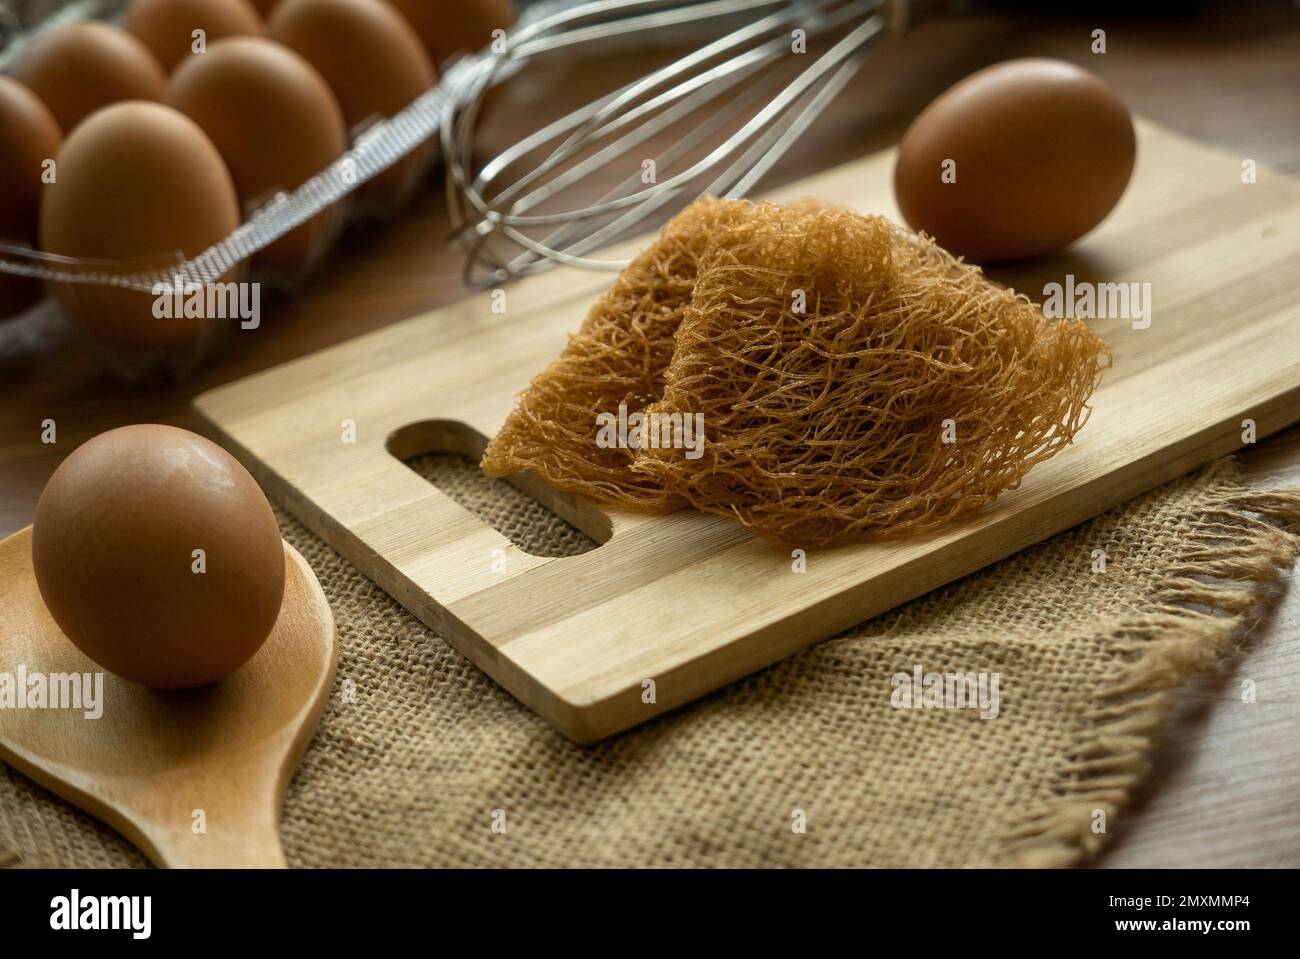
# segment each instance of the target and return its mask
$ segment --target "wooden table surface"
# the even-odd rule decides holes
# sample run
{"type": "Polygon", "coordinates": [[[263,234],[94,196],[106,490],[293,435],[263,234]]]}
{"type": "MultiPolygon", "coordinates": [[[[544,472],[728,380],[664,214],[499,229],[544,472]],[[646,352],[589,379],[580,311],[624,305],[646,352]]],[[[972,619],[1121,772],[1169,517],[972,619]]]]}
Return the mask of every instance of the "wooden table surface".
{"type": "MultiPolygon", "coordinates": [[[[1082,63],[1111,81],[1136,113],[1269,166],[1300,175],[1300,8],[1281,1],[1238,10],[1227,4],[1195,9],[1180,19],[1030,17],[1003,11],[936,15],[919,21],[900,41],[880,51],[766,181],[784,183],[895,143],[917,111],[956,80],[989,63],[1020,56],[1056,56],[1082,63]],[[1093,29],[1106,29],[1107,53],[1090,53],[1093,29]]],[[[295,297],[263,304],[261,329],[234,334],[190,379],[175,387],[146,389],[123,384],[101,366],[51,307],[0,327],[0,536],[30,524],[41,488],[62,457],[91,436],[129,422],[161,422],[200,429],[188,405],[196,393],[465,296],[460,255],[445,244],[448,222],[441,190],[431,184],[401,217],[388,224],[349,235],[295,297]],[[56,420],[58,443],[42,444],[40,437],[43,419],[56,420]]],[[[1101,866],[1300,866],[1300,591],[1292,577],[1270,616],[1245,641],[1243,654],[1227,674],[1189,689],[1139,805],[1116,824],[1116,837],[1101,866]],[[1241,704],[1236,691],[1247,676],[1258,682],[1258,703],[1241,704]]],[[[663,54],[632,51],[611,58],[539,64],[504,90],[480,137],[487,155],[533,128],[535,114],[591,97],[591,77],[601,76],[601,87],[659,63],[663,54]]],[[[1260,442],[1241,457],[1253,482],[1300,485],[1300,427],[1260,442]]]]}

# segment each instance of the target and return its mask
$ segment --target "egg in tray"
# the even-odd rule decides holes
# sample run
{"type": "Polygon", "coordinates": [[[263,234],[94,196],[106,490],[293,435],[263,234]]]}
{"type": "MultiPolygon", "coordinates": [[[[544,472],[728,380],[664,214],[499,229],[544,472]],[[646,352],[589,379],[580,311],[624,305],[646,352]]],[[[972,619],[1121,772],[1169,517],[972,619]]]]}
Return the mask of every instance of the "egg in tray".
{"type": "MultiPolygon", "coordinates": [[[[373,124],[400,111],[436,83],[439,67],[457,55],[486,46],[515,20],[511,0],[129,0],[118,24],[91,20],[35,30],[8,75],[0,77],[0,260],[101,276],[166,271],[227,238],[253,213],[330,166],[373,124]]],[[[155,291],[67,280],[47,284],[60,306],[119,369],[129,372],[180,372],[191,367],[231,315],[211,316],[206,308],[171,309],[155,291]]],[[[394,214],[419,186],[434,157],[431,141],[232,269],[213,285],[247,281],[291,290],[311,272],[350,218],[381,218],[394,214]]],[[[43,285],[31,276],[0,271],[0,318],[20,314],[41,297],[43,285]]]]}

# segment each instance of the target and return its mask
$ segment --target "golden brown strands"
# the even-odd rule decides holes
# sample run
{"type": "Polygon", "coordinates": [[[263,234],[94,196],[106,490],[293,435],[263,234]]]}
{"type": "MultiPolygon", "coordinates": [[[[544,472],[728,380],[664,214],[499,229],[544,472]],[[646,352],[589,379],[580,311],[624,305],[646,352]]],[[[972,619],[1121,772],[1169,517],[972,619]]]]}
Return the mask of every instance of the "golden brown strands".
{"type": "Polygon", "coordinates": [[[663,396],[663,375],[673,355],[675,333],[691,298],[699,257],[726,223],[747,214],[746,204],[707,199],[693,204],[664,226],[659,238],[621,273],[609,291],[594,306],[559,358],[534,379],[498,434],[487,447],[480,465],[487,476],[501,476],[530,468],[558,489],[589,495],[599,501],[662,511],[683,505],[683,501],[664,490],[655,479],[632,472],[633,450],[596,445],[595,415],[601,411],[617,412],[620,403],[637,412],[663,396]]]}
{"type": "Polygon", "coordinates": [[[1067,445],[1086,419],[1086,401],[1098,382],[1105,345],[1082,321],[1048,322],[1026,299],[998,288],[936,246],[881,219],[807,205],[759,204],[741,226],[717,237],[702,261],[691,304],[677,333],[663,398],[651,412],[702,412],[707,436],[702,460],[687,460],[679,449],[642,450],[633,467],[702,510],[732,515],[755,532],[786,542],[818,545],[874,534],[903,535],[935,527],[1012,489],[1032,467],[1067,445]],[[803,313],[795,309],[798,289],[807,297],[803,313]]]}
{"type": "MultiPolygon", "coordinates": [[[[592,467],[595,445],[595,413],[618,406],[596,404],[586,382],[569,371],[547,385],[578,406],[564,435],[567,472],[556,481],[539,431],[529,457],[515,459],[557,484],[605,502],[630,502],[629,490],[659,506],[681,498],[701,510],[729,515],[759,534],[788,543],[814,545],[927,530],[985,504],[1071,441],[1083,424],[1108,351],[1102,341],[1081,321],[1048,322],[1027,300],[988,282],[977,269],[960,263],[927,238],[915,236],[883,219],[805,203],[787,206],[711,201],[711,218],[725,214],[728,229],[713,229],[694,252],[698,269],[671,333],[640,357],[668,358],[666,370],[645,375],[646,391],[627,407],[660,414],[702,414],[707,438],[702,459],[689,460],[679,448],[647,448],[592,467]],[[607,496],[610,484],[623,495],[607,496]]],[[[628,311],[621,323],[635,328],[643,316],[628,311]]],[[[679,231],[699,222],[677,218],[679,231]]]]}

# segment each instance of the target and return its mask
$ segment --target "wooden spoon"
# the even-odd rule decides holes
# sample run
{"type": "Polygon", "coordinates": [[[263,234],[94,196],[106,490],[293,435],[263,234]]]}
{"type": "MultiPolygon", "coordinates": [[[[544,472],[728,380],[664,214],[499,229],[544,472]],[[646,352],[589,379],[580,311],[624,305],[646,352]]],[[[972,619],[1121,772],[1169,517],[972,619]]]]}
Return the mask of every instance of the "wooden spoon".
{"type": "Polygon", "coordinates": [[[324,709],[333,686],[337,657],[333,616],[319,584],[305,560],[286,542],[286,579],[282,609],[271,634],[256,655],[228,678],[202,689],[173,692],[153,691],[104,671],[77,649],[58,628],[43,604],[31,565],[31,527],[0,541],[0,671],[17,683],[20,666],[27,674],[102,674],[102,716],[88,719],[83,708],[0,708],[0,758],[42,785],[115,828],[158,865],[173,867],[285,867],[279,835],[280,810],[287,785],[324,709]]]}

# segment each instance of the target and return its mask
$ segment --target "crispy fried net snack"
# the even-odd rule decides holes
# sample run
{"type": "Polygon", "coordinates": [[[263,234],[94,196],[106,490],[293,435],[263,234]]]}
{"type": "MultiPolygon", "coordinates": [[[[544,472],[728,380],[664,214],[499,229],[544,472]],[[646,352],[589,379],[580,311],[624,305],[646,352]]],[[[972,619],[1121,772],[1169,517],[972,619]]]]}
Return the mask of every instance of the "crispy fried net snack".
{"type": "Polygon", "coordinates": [[[716,237],[702,262],[690,306],[676,335],[663,398],[651,412],[703,412],[707,439],[702,459],[692,462],[673,449],[641,450],[634,467],[702,510],[731,515],[761,535],[792,543],[824,544],[874,534],[903,535],[935,527],[1012,489],[1032,467],[1067,445],[1086,420],[1086,401],[1099,381],[1105,345],[1082,321],[1049,322],[1025,299],[995,286],[928,239],[916,237],[882,218],[814,206],[759,204],[741,225],[716,237]],[[797,289],[807,296],[804,313],[794,309],[797,289]]]}
{"type": "Polygon", "coordinates": [[[632,471],[634,450],[598,447],[595,441],[597,411],[616,412],[622,403],[632,413],[663,397],[664,375],[673,354],[675,333],[690,302],[700,256],[727,224],[748,215],[748,204],[709,199],[694,203],[665,225],[658,239],[628,266],[594,306],[559,358],[535,378],[484,454],[480,465],[487,476],[502,476],[530,468],[556,488],[587,495],[599,501],[661,511],[680,507],[684,503],[652,478],[632,471]]]}
{"type": "Polygon", "coordinates": [[[1087,402],[1110,355],[1104,343],[1080,320],[1048,322],[1028,300],[995,286],[934,243],[881,219],[806,203],[785,206],[709,200],[687,209],[597,305],[561,359],[536,379],[483,460],[490,476],[530,467],[556,486],[606,502],[665,508],[684,501],[703,511],[730,515],[758,534],[788,543],[814,545],[927,530],[984,505],[1070,442],[1087,419],[1087,402]],[[687,459],[682,449],[599,450],[595,442],[595,414],[621,402],[655,415],[702,415],[707,438],[701,459],[687,459]]]}

